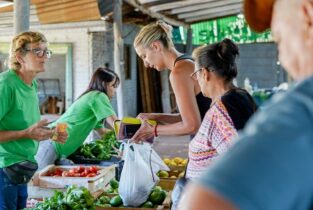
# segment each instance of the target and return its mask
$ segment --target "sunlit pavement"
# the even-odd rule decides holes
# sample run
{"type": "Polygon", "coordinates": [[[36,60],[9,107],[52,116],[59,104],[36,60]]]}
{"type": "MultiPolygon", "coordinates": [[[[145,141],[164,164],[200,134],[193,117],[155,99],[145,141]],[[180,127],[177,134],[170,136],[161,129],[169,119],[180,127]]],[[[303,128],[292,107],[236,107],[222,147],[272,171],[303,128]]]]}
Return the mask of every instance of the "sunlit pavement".
{"type": "Polygon", "coordinates": [[[153,146],[156,152],[162,157],[180,157],[187,158],[188,154],[188,145],[190,140],[190,136],[180,136],[176,137],[168,136],[163,136],[156,138],[156,139],[153,146]]]}

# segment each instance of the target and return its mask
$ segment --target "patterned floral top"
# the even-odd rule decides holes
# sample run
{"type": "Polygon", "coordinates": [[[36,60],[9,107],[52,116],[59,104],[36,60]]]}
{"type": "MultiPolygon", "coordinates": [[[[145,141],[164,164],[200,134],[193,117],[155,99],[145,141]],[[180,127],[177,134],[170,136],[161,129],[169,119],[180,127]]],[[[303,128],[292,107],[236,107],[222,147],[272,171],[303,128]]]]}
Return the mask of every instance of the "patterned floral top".
{"type": "Polygon", "coordinates": [[[203,119],[200,129],[189,145],[189,161],[186,173],[186,178],[190,178],[192,179],[200,176],[218,157],[229,149],[233,143],[233,139],[237,134],[237,130],[241,129],[255,110],[255,105],[250,95],[246,92],[242,90],[236,90],[237,89],[228,93],[213,103],[203,119]]]}

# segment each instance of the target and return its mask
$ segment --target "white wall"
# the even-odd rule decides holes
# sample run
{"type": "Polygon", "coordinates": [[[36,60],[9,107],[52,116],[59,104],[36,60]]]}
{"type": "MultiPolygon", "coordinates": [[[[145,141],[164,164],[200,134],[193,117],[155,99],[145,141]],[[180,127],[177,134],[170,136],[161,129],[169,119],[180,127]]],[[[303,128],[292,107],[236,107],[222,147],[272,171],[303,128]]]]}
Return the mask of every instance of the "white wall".
{"type": "MultiPolygon", "coordinates": [[[[51,29],[52,27],[47,26],[40,30],[46,37],[50,43],[71,43],[73,51],[72,64],[73,97],[73,101],[86,89],[92,74],[96,67],[101,66],[109,62],[110,68],[114,69],[113,54],[113,32],[110,28],[108,32],[104,32],[107,26],[97,25],[89,27],[87,23],[85,27],[84,24],[81,29],[78,23],[73,27],[68,27],[64,29],[60,27],[57,29],[51,29]]],[[[135,26],[124,25],[123,32],[124,43],[131,45],[130,62],[131,79],[125,81],[125,88],[123,92],[126,99],[128,110],[128,116],[137,116],[137,75],[136,54],[132,46],[133,40],[139,28],[135,26]]],[[[62,73],[62,69],[55,69],[64,66],[64,62],[59,62],[56,64],[49,64],[47,71],[49,71],[41,76],[39,74],[37,78],[61,78],[60,83],[63,78],[58,74],[62,73]]],[[[0,38],[0,42],[10,42],[12,35],[9,31],[6,35],[2,34],[0,38]]],[[[112,104],[116,111],[116,98],[113,98],[112,104]]],[[[64,90],[63,84],[61,84],[61,89],[64,90]]]]}
{"type": "Polygon", "coordinates": [[[90,78],[91,72],[90,66],[89,45],[89,35],[87,29],[79,29],[75,29],[51,30],[41,30],[45,35],[50,43],[72,43],[73,51],[72,64],[73,70],[72,68],[73,76],[72,80],[73,82],[73,99],[75,100],[86,88],[88,84],[90,78]]]}
{"type": "MultiPolygon", "coordinates": [[[[71,43],[73,48],[72,66],[73,78],[72,77],[73,85],[73,98],[74,100],[84,91],[88,84],[91,75],[91,71],[90,64],[91,63],[89,54],[90,54],[89,34],[89,30],[86,28],[72,28],[68,29],[59,29],[51,30],[47,29],[43,30],[36,30],[43,33],[46,37],[49,43],[71,43]]],[[[5,35],[1,35],[0,42],[10,42],[13,35],[9,33],[5,35]]],[[[47,71],[54,71],[54,69],[47,69],[47,71]]],[[[43,79],[47,77],[43,75],[43,79]]],[[[37,76],[40,78],[40,75],[37,76]]]]}

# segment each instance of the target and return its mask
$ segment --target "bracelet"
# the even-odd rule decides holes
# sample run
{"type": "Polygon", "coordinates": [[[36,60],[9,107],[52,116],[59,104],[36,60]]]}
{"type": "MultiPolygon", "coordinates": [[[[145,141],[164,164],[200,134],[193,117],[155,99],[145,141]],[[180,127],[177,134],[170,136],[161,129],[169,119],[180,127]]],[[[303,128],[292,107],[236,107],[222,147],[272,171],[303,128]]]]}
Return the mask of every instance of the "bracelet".
{"type": "Polygon", "coordinates": [[[157,137],[158,137],[157,130],[157,128],[158,124],[156,124],[154,128],[154,136],[157,137]]]}

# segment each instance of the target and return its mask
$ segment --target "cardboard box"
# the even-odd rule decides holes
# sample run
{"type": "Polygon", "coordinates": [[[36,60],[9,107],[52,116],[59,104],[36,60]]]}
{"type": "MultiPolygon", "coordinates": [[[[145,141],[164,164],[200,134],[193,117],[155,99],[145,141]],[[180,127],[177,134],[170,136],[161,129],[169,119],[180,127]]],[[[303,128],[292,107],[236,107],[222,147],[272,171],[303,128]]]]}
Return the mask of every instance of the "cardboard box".
{"type": "Polygon", "coordinates": [[[44,199],[42,198],[27,198],[26,207],[27,208],[32,208],[36,207],[37,204],[41,202],[43,202],[44,199]]]}
{"type": "Polygon", "coordinates": [[[69,170],[78,166],[61,166],[49,165],[40,172],[39,173],[39,186],[43,188],[65,188],[70,185],[74,185],[86,187],[90,192],[94,192],[100,189],[104,189],[108,184],[111,179],[115,177],[115,169],[116,165],[109,166],[107,167],[96,167],[100,168],[99,173],[97,176],[93,177],[60,177],[46,176],[47,172],[53,171],[57,168],[64,170],[69,170]]]}

